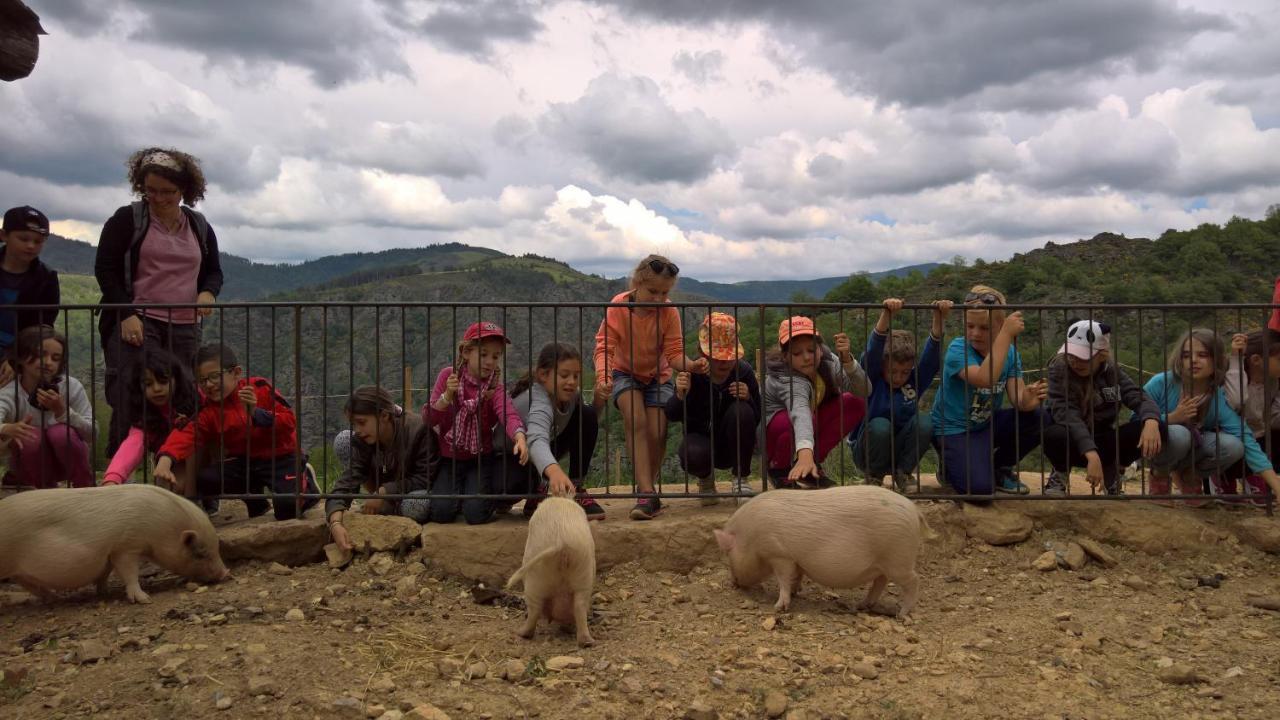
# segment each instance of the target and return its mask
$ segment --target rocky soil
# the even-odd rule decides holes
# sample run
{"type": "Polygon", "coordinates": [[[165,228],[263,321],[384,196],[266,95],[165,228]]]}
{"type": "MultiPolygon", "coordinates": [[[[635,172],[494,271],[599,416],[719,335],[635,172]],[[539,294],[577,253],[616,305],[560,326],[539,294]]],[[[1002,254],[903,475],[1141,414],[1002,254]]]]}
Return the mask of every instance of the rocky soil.
{"type": "Polygon", "coordinates": [[[1280,555],[1280,521],[1253,509],[1172,510],[1143,503],[1001,503],[989,509],[926,501],[922,506],[938,536],[925,547],[922,597],[912,618],[896,620],[893,586],[878,613],[855,613],[862,592],[832,592],[807,582],[788,614],[773,614],[776,588],[735,589],[709,534],[733,509],[680,500],[652,524],[627,522],[624,501],[609,501],[611,518],[595,529],[601,555],[592,622],[597,646],[580,650],[569,633],[542,626],[532,642],[514,637],[522,612],[519,597],[491,589],[491,583],[518,567],[526,523],[517,515],[480,528],[427,526],[416,548],[417,526],[369,521],[359,532],[371,545],[342,570],[318,563],[290,566],[321,554],[315,521],[260,529],[237,522],[223,530],[249,555],[254,533],[293,533],[293,549],[271,559],[238,561],[233,581],[214,586],[193,585],[158,573],[144,582],[154,604],[130,606],[117,584],[104,601],[87,589],[46,607],[12,586],[0,586],[0,716],[18,718],[447,718],[915,718],[1274,717],[1280,704],[1280,555]]]}

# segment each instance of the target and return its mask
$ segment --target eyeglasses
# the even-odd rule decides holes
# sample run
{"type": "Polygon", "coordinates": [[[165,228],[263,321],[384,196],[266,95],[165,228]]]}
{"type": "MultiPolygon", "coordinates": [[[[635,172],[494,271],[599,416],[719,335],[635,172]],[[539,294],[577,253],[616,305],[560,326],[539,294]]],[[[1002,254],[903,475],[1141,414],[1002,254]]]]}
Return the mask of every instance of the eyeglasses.
{"type": "Polygon", "coordinates": [[[196,379],[199,386],[208,386],[215,385],[221,381],[223,375],[227,372],[231,370],[231,368],[226,368],[196,379]]]}
{"type": "Polygon", "coordinates": [[[658,275],[662,275],[665,271],[671,277],[676,277],[679,273],[679,269],[677,265],[673,263],[657,259],[651,259],[648,263],[649,270],[658,275]]]}
{"type": "Polygon", "coordinates": [[[988,292],[984,293],[971,293],[966,294],[965,303],[968,304],[977,302],[986,305],[998,305],[1002,304],[998,296],[993,293],[988,292]]]}
{"type": "Polygon", "coordinates": [[[143,194],[149,197],[162,198],[170,198],[179,194],[181,190],[176,188],[172,189],[160,189],[149,187],[144,187],[143,194]]]}

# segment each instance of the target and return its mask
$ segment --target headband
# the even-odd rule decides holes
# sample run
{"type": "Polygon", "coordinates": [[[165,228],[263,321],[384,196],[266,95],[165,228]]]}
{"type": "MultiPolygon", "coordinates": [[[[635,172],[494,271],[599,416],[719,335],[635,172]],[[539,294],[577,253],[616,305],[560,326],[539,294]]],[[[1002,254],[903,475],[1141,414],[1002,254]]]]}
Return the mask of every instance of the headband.
{"type": "Polygon", "coordinates": [[[153,151],[143,157],[141,163],[140,167],[152,166],[152,165],[166,168],[178,172],[182,172],[182,168],[178,161],[169,153],[162,151],[153,151]]]}

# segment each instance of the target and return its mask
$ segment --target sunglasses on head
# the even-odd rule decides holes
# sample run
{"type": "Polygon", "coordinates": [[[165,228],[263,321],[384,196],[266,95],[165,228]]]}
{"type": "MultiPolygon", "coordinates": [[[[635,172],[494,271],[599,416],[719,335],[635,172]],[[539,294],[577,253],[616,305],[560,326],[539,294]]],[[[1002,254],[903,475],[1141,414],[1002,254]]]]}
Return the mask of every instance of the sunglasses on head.
{"type": "Polygon", "coordinates": [[[651,271],[657,275],[661,275],[665,272],[671,277],[676,277],[679,273],[679,267],[673,263],[657,259],[652,259],[648,261],[648,266],[651,271]]]}
{"type": "Polygon", "coordinates": [[[987,305],[997,305],[1001,304],[1000,299],[993,293],[988,292],[982,293],[971,293],[966,294],[965,300],[965,304],[976,303],[987,305]]]}

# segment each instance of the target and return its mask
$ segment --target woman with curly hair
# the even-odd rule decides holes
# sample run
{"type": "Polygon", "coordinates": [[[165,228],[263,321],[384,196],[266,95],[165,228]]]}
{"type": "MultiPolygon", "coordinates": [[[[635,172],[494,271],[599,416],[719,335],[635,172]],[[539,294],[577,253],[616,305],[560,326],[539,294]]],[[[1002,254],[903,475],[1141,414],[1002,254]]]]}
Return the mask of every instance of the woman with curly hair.
{"type": "Polygon", "coordinates": [[[193,360],[201,336],[198,318],[209,316],[223,281],[215,232],[203,215],[192,209],[205,195],[206,181],[197,159],[180,151],[152,147],[135,152],[126,163],[131,190],[140,199],[118,209],[103,227],[96,255],[95,273],[102,292],[102,303],[152,307],[103,309],[99,324],[106,367],[105,380],[106,398],[113,411],[107,454],[113,454],[130,429],[142,419],[130,417],[128,396],[138,390],[121,381],[121,370],[140,358],[149,349],[165,348],[189,365],[193,360]],[[199,308],[168,308],[155,306],[198,303],[199,308]]]}

